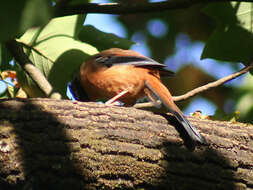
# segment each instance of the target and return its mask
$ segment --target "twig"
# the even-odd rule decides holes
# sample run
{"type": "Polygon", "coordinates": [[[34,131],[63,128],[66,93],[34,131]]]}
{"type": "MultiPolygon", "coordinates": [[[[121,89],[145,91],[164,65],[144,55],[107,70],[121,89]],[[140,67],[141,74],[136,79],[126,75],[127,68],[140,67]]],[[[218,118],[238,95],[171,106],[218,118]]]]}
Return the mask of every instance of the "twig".
{"type": "Polygon", "coordinates": [[[24,71],[26,71],[33,80],[44,93],[47,97],[49,97],[57,99],[61,99],[61,95],[59,93],[55,92],[53,92],[53,89],[51,85],[45,77],[38,68],[35,67],[24,52],[22,46],[15,40],[11,40],[5,43],[7,48],[19,64],[20,64],[24,71]]]}
{"type": "Polygon", "coordinates": [[[212,88],[217,87],[231,80],[236,78],[241,75],[246,73],[247,72],[251,69],[253,68],[253,63],[249,64],[251,65],[246,66],[242,69],[239,71],[227,76],[222,78],[218,80],[207,84],[203,86],[202,86],[190,91],[183,95],[178,96],[174,96],[173,99],[175,101],[181,101],[189,98],[204,91],[208,90],[212,88]]]}
{"type": "Polygon", "coordinates": [[[89,3],[73,5],[61,6],[61,9],[55,9],[55,16],[57,17],[61,16],[65,16],[77,14],[93,13],[102,14],[127,14],[136,13],[155,12],[159,12],[174,9],[178,9],[187,8],[193,5],[202,3],[223,2],[229,2],[233,1],[240,2],[253,2],[253,0],[211,0],[213,1],[207,0],[169,0],[165,1],[148,3],[126,3],[122,4],[116,3],[105,3],[101,4],[93,3],[89,3]]]}
{"type": "Polygon", "coordinates": [[[139,109],[145,108],[158,107],[158,105],[161,105],[161,101],[159,99],[154,105],[154,102],[139,103],[136,104],[132,107],[139,109]]]}
{"type": "MultiPolygon", "coordinates": [[[[173,101],[180,101],[185,100],[200,93],[215,87],[217,87],[225,83],[238,77],[243,74],[244,74],[249,71],[249,70],[253,68],[253,63],[249,64],[251,65],[246,66],[242,69],[239,71],[227,76],[213,82],[209,83],[205,85],[194,89],[190,91],[185,94],[178,96],[173,96],[173,101]]],[[[147,103],[142,103],[134,105],[135,108],[147,108],[155,106],[150,102],[147,103]]]]}

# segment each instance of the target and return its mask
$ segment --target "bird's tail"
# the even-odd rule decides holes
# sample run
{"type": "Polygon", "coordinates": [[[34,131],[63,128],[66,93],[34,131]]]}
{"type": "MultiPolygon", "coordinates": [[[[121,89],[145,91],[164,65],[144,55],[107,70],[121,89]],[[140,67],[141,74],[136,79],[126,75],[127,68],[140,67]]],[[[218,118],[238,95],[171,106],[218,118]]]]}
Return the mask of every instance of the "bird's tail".
{"type": "Polygon", "coordinates": [[[148,80],[145,81],[145,85],[146,85],[148,93],[146,93],[150,98],[150,95],[152,99],[159,99],[168,110],[171,114],[172,113],[184,128],[189,137],[195,142],[198,142],[202,144],[206,144],[206,141],[204,137],[198,132],[196,128],[192,126],[192,125],[185,117],[181,111],[172,100],[172,97],[168,89],[164,86],[160,80],[154,77],[152,79],[148,80]]]}

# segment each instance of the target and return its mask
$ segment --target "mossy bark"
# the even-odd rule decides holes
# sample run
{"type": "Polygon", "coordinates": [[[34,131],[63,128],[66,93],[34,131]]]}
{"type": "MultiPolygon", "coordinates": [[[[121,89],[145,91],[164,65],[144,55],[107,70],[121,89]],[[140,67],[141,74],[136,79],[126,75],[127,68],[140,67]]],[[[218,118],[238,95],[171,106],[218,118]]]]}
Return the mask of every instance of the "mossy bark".
{"type": "Polygon", "coordinates": [[[238,123],[204,120],[193,118],[188,118],[207,139],[208,146],[198,146],[193,150],[186,149],[184,142],[175,127],[177,124],[171,116],[167,117],[132,108],[112,107],[95,103],[80,103],[64,100],[38,99],[25,99],[21,100],[0,100],[0,190],[11,189],[73,189],[172,189],[181,190],[238,189],[253,190],[253,125],[238,123]]]}

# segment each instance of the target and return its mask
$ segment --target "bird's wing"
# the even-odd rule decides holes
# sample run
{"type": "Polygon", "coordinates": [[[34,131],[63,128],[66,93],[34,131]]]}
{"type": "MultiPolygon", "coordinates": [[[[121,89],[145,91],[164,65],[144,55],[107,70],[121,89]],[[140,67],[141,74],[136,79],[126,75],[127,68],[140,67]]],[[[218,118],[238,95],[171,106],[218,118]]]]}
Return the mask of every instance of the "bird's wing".
{"type": "Polygon", "coordinates": [[[118,64],[125,65],[133,65],[137,67],[145,67],[158,69],[160,72],[161,76],[173,76],[174,74],[175,73],[171,71],[166,69],[166,65],[155,61],[155,60],[146,57],[132,56],[118,56],[111,55],[113,56],[100,56],[96,58],[96,62],[99,63],[100,63],[108,67],[110,67],[114,65],[120,65],[118,64]]]}

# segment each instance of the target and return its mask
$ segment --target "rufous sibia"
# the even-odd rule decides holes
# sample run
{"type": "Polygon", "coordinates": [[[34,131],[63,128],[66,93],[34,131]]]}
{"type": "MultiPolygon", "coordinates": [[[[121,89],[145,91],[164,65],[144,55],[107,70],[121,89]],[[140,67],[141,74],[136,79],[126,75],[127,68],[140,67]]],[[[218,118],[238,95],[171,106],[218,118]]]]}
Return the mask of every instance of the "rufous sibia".
{"type": "Polygon", "coordinates": [[[106,100],[110,99],[109,102],[112,103],[117,100],[124,103],[125,106],[131,106],[135,104],[137,100],[146,96],[152,101],[160,100],[170,113],[172,113],[184,128],[186,132],[193,141],[205,144],[206,142],[204,138],[192,125],[185,117],[181,111],[173,101],[172,96],[168,89],[163,85],[160,79],[160,76],[168,76],[172,75],[172,72],[165,69],[166,65],[159,63],[132,50],[124,50],[116,48],[105,50],[91,57],[80,66],[80,71],[76,77],[72,82],[70,88],[75,98],[80,101],[89,101],[106,100]]]}

